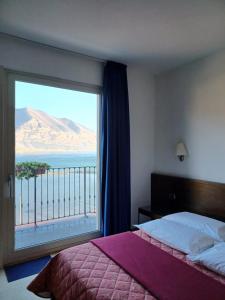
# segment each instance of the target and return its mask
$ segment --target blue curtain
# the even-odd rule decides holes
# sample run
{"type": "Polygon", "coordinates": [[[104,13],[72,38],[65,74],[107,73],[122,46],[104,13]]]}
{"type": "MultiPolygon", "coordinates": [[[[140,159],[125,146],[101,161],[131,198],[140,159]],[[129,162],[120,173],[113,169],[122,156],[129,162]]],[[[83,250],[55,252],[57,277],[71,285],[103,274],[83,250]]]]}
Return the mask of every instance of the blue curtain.
{"type": "Polygon", "coordinates": [[[130,229],[131,200],[130,189],[130,136],[129,113],[129,104],[126,66],[112,61],[106,63],[104,70],[101,112],[101,156],[100,163],[102,212],[102,232],[104,236],[121,232],[126,231],[130,229]]]}

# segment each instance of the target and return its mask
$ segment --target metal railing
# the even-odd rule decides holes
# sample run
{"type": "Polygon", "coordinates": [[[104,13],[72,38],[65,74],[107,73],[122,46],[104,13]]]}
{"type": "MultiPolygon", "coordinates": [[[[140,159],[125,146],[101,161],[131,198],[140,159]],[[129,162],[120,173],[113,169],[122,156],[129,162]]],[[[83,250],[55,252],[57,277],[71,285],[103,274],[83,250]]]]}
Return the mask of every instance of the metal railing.
{"type": "Polygon", "coordinates": [[[96,213],[96,205],[97,193],[96,166],[86,166],[83,167],[50,168],[38,176],[28,179],[16,179],[15,208],[16,226],[35,223],[35,225],[41,222],[64,218],[72,216],[94,214],[96,213]]]}

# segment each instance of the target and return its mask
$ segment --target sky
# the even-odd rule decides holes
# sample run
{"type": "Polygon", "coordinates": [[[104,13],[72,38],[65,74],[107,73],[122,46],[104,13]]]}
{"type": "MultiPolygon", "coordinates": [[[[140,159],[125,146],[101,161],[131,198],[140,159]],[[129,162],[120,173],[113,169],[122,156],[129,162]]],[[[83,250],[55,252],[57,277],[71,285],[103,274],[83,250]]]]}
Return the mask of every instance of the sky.
{"type": "Polygon", "coordinates": [[[80,92],[72,90],[65,89],[30,83],[16,81],[16,108],[20,108],[31,107],[45,112],[50,115],[61,118],[67,118],[79,123],[96,132],[97,128],[97,95],[88,93],[80,92]]]}

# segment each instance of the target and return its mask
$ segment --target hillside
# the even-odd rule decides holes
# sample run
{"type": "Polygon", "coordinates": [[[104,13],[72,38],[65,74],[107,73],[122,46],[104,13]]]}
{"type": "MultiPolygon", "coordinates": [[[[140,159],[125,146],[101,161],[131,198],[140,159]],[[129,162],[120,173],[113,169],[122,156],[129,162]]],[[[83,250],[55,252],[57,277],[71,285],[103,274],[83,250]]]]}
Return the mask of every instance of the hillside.
{"type": "Polygon", "coordinates": [[[16,135],[16,153],[19,154],[63,153],[82,152],[91,152],[96,151],[96,134],[91,130],[66,118],[57,118],[42,111],[31,108],[24,108],[20,109],[16,109],[15,117],[16,135]]]}

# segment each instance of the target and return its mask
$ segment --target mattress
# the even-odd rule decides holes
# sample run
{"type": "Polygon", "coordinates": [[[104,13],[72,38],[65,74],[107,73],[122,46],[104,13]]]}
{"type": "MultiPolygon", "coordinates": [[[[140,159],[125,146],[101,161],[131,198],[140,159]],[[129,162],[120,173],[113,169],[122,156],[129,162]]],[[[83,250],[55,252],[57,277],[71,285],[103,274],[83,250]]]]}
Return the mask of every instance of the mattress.
{"type": "MultiPolygon", "coordinates": [[[[108,257],[99,249],[90,242],[85,244],[69,248],[61,252],[56,256],[52,260],[47,266],[31,283],[27,288],[41,297],[50,297],[57,300],[70,300],[75,299],[79,300],[106,299],[125,299],[152,300],[156,298],[127,273],[108,257]]],[[[202,266],[193,263],[186,259],[186,255],[181,252],[163,244],[143,232],[143,231],[139,230],[134,233],[147,241],[180,260],[188,264],[225,285],[225,277],[219,275],[209,270],[202,266]]]]}

